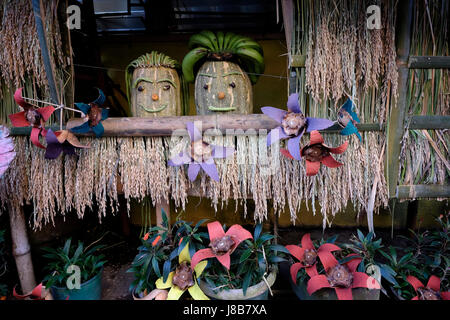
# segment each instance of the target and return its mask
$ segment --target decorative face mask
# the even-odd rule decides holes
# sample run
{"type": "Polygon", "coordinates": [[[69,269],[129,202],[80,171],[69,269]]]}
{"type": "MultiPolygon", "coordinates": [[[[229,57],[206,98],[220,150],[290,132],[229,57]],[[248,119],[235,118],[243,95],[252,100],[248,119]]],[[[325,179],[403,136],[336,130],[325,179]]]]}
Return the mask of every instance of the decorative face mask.
{"type": "Polygon", "coordinates": [[[195,82],[195,99],[197,114],[202,115],[221,113],[250,114],[253,110],[252,97],[252,84],[255,84],[259,76],[264,73],[264,65],[263,50],[258,43],[247,37],[229,32],[225,33],[220,31],[216,33],[206,30],[192,36],[188,44],[191,50],[184,58],[182,64],[183,75],[186,82],[195,82]]]}
{"type": "Polygon", "coordinates": [[[127,67],[126,80],[128,97],[132,116],[139,117],[176,116],[182,115],[181,88],[180,80],[176,68],[176,61],[161,53],[156,52],[152,52],[138,58],[127,67]]]}
{"type": "Polygon", "coordinates": [[[203,115],[217,113],[222,113],[251,114],[253,109],[252,86],[250,80],[246,73],[235,63],[224,61],[207,61],[200,68],[195,81],[195,102],[198,115],[203,115]]]}

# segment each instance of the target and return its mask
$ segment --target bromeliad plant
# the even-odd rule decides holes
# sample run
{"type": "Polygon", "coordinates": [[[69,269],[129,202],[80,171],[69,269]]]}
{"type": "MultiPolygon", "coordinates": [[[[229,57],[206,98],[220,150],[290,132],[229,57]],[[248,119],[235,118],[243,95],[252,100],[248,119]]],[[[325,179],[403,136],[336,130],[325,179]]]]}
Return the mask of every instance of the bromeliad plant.
{"type": "MultiPolygon", "coordinates": [[[[129,288],[134,294],[142,296],[148,294],[157,287],[166,289],[173,288],[172,284],[176,285],[177,281],[173,282],[174,273],[177,269],[181,271],[186,269],[186,265],[190,264],[190,259],[196,250],[204,248],[203,241],[207,238],[207,234],[199,231],[199,226],[207,220],[201,219],[194,227],[192,222],[187,222],[182,220],[177,217],[177,221],[170,227],[166,213],[162,211],[162,226],[151,227],[142,239],[142,244],[138,249],[138,253],[134,259],[130,268],[127,272],[134,272],[134,280],[129,288]]],[[[189,290],[190,286],[182,286],[181,290],[190,292],[194,300],[202,295],[194,290],[189,290]]],[[[180,291],[175,288],[170,294],[170,290],[167,299],[178,299],[181,295],[180,291]]],[[[196,275],[199,276],[201,272],[198,268],[196,275]]]]}
{"type": "Polygon", "coordinates": [[[441,228],[433,231],[416,231],[410,230],[412,238],[400,236],[406,241],[406,245],[402,248],[390,247],[388,252],[381,252],[387,261],[387,263],[395,273],[396,284],[390,288],[389,296],[400,300],[411,299],[417,295],[415,288],[407,278],[411,276],[415,277],[426,283],[433,276],[440,279],[440,284],[441,292],[445,292],[449,290],[450,286],[449,280],[450,260],[450,250],[449,246],[450,240],[450,227],[449,214],[445,214],[436,219],[441,228]]]}
{"type": "Polygon", "coordinates": [[[310,238],[310,234],[305,234],[302,238],[301,243],[301,247],[296,245],[287,245],[286,248],[290,253],[298,262],[291,264],[291,276],[292,280],[295,285],[306,286],[307,291],[310,296],[320,289],[327,288],[334,289],[339,300],[353,300],[352,289],[359,288],[380,289],[380,285],[377,280],[368,275],[365,270],[360,270],[360,266],[363,259],[354,253],[344,256],[342,248],[334,244],[336,237],[331,238],[326,241],[324,240],[313,242],[310,238]]]}
{"type": "Polygon", "coordinates": [[[245,297],[247,289],[251,286],[264,281],[271,271],[276,270],[276,263],[286,260],[279,253],[289,253],[284,247],[272,243],[275,236],[268,233],[261,233],[262,229],[262,225],[258,224],[255,228],[253,235],[248,231],[239,225],[233,225],[225,232],[223,228],[218,221],[208,224],[209,238],[209,248],[197,251],[192,258],[192,268],[207,259],[210,263],[204,272],[204,279],[213,291],[219,290],[242,289],[245,297]]]}
{"type": "Polygon", "coordinates": [[[63,246],[56,249],[48,247],[41,248],[46,252],[43,256],[49,260],[49,262],[44,269],[50,273],[42,279],[47,289],[53,286],[62,287],[66,286],[66,280],[74,273],[67,273],[72,269],[68,267],[75,265],[80,268],[81,284],[95,277],[103,269],[103,265],[106,263],[105,256],[97,253],[106,246],[102,245],[95,245],[94,247],[95,242],[86,247],[84,245],[80,240],[77,245],[72,245],[72,239],[68,238],[63,246]]]}

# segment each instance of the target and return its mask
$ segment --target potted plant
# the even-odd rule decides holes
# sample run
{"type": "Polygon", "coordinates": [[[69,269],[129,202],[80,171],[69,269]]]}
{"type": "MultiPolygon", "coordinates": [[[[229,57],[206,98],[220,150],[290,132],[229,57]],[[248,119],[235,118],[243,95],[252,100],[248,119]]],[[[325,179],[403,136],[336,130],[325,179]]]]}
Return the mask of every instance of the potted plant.
{"type": "Polygon", "coordinates": [[[399,236],[405,240],[405,244],[402,248],[390,247],[388,251],[382,251],[381,254],[385,257],[387,265],[394,271],[396,283],[390,287],[387,293],[390,298],[400,300],[409,300],[417,297],[420,300],[425,298],[424,292],[421,288],[431,289],[436,293],[444,293],[437,296],[444,299],[446,296],[445,292],[449,290],[450,284],[448,275],[450,268],[450,250],[449,246],[450,240],[450,227],[449,214],[442,215],[436,219],[440,227],[439,229],[432,231],[427,230],[423,231],[418,230],[417,232],[410,230],[412,237],[399,236]]]}
{"type": "Polygon", "coordinates": [[[134,273],[134,280],[130,286],[130,290],[136,300],[143,299],[147,300],[151,299],[176,300],[180,298],[183,293],[187,291],[193,299],[203,299],[207,298],[201,293],[196,285],[196,279],[201,273],[200,266],[191,273],[190,264],[191,258],[196,250],[204,248],[203,241],[208,237],[205,233],[199,231],[201,224],[207,220],[201,219],[194,227],[192,222],[187,222],[177,217],[177,220],[171,227],[164,211],[162,213],[162,225],[149,228],[142,240],[142,244],[138,249],[138,253],[132,263],[131,267],[128,271],[134,273]],[[185,283],[179,283],[176,276],[173,283],[175,274],[181,274],[186,276],[190,279],[185,283]]]}
{"type": "Polygon", "coordinates": [[[357,253],[346,254],[342,248],[334,244],[336,237],[331,238],[326,241],[324,240],[312,242],[310,234],[306,234],[302,237],[301,246],[295,245],[287,245],[286,248],[297,261],[291,265],[290,269],[292,285],[294,291],[299,299],[304,300],[375,300],[379,299],[380,279],[376,279],[370,276],[362,269],[361,264],[363,260],[357,253]]]}
{"type": "Polygon", "coordinates": [[[208,224],[209,248],[197,251],[192,258],[192,269],[207,259],[209,263],[204,272],[203,276],[199,282],[199,286],[206,295],[213,299],[228,300],[266,300],[277,275],[277,263],[286,260],[277,254],[277,252],[289,252],[283,247],[272,243],[274,236],[267,233],[261,233],[263,225],[259,224],[255,227],[253,235],[239,225],[233,225],[225,232],[220,223],[216,221],[208,224]]]}
{"type": "Polygon", "coordinates": [[[44,279],[45,287],[49,288],[55,300],[101,300],[101,282],[103,267],[106,261],[104,255],[96,253],[105,246],[101,245],[93,246],[95,242],[84,248],[83,242],[79,241],[77,245],[73,245],[70,237],[65,242],[64,246],[56,249],[45,247],[41,249],[47,252],[43,256],[49,260],[49,264],[44,268],[50,272],[44,279]],[[71,288],[70,282],[79,270],[80,284],[79,288],[71,288]]]}

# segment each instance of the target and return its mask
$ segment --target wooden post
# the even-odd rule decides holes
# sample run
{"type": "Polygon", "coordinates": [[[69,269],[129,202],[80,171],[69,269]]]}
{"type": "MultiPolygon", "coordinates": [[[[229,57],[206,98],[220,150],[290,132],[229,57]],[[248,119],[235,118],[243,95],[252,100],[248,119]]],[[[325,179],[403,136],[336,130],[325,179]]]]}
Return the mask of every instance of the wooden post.
{"type": "MultiPolygon", "coordinates": [[[[408,62],[410,47],[412,18],[413,4],[413,0],[400,0],[398,4],[398,11],[400,13],[398,17],[396,40],[397,38],[397,56],[398,80],[398,97],[397,104],[391,107],[390,116],[388,120],[387,139],[386,166],[386,178],[388,186],[388,193],[393,202],[397,202],[396,195],[396,191],[398,182],[401,141],[404,133],[404,122],[407,105],[407,92],[409,71],[408,62]]],[[[406,222],[407,210],[404,209],[400,212],[395,210],[395,207],[400,208],[405,206],[397,206],[391,202],[392,214],[395,218],[406,222]]]]}
{"type": "Polygon", "coordinates": [[[9,206],[9,212],[12,243],[12,250],[15,261],[22,291],[23,294],[30,292],[36,287],[36,283],[30,250],[23,208],[20,208],[19,212],[14,212],[9,206]]]}

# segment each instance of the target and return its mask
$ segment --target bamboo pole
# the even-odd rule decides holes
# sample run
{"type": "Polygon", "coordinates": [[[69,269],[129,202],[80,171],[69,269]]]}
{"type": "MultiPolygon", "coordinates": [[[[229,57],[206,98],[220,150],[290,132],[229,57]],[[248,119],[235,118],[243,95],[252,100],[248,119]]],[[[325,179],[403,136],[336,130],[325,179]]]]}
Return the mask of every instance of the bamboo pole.
{"type": "Polygon", "coordinates": [[[16,265],[21,287],[23,293],[31,292],[36,287],[36,283],[32,261],[25,220],[23,208],[21,207],[19,211],[15,213],[9,206],[9,212],[12,243],[12,250],[16,265]]]}

